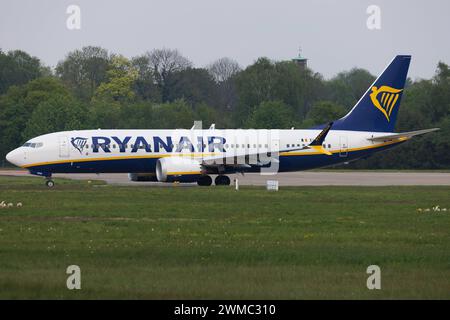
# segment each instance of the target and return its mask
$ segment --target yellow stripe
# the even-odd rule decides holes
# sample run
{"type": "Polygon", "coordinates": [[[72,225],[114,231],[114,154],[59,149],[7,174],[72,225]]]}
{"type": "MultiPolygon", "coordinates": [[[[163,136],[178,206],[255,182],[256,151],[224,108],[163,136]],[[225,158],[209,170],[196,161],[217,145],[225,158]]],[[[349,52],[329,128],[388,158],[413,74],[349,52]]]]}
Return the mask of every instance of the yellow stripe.
{"type": "Polygon", "coordinates": [[[200,170],[195,172],[167,172],[167,175],[196,175],[201,174],[200,170]]]}
{"type": "Polygon", "coordinates": [[[129,159],[145,159],[169,157],[175,157],[179,156],[186,157],[196,157],[216,155],[220,153],[178,153],[174,154],[162,154],[152,155],[118,156],[105,157],[93,158],[75,159],[71,160],[62,160],[47,162],[34,163],[27,165],[21,167],[26,168],[36,166],[55,164],[74,163],[94,161],[118,160],[129,159]]]}

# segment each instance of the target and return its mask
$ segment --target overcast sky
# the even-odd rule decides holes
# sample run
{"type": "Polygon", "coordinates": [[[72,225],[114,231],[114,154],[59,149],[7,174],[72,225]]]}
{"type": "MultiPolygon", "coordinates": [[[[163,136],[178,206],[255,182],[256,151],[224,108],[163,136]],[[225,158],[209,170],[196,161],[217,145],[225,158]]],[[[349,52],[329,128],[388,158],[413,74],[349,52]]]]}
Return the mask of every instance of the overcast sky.
{"type": "Polygon", "coordinates": [[[221,0],[119,0],[0,0],[0,47],[3,51],[20,49],[40,58],[46,65],[55,66],[69,51],[88,45],[97,45],[129,57],[136,56],[154,48],[177,48],[197,66],[203,66],[220,57],[227,56],[236,60],[244,67],[263,55],[275,60],[286,60],[296,56],[301,45],[303,55],[308,58],[310,67],[328,78],[341,71],[357,67],[365,68],[377,75],[395,54],[412,54],[413,58],[409,74],[413,78],[431,78],[439,60],[450,64],[450,0],[411,1],[403,0],[306,0],[221,0]],[[67,15],[66,10],[73,3],[81,8],[81,30],[69,30],[66,26],[67,15]],[[373,4],[381,8],[381,30],[369,30],[365,24],[369,16],[366,12],[367,7],[373,4]]]}

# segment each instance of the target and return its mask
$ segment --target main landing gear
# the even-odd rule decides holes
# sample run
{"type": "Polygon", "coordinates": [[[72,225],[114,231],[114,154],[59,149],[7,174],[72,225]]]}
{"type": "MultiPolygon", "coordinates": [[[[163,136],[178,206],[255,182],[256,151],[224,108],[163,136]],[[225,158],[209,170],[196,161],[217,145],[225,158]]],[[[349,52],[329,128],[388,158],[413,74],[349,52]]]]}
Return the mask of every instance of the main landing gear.
{"type": "Polygon", "coordinates": [[[211,177],[207,175],[204,175],[200,177],[197,182],[199,186],[211,186],[212,182],[212,178],[211,177]]]}
{"type": "Polygon", "coordinates": [[[219,186],[220,185],[226,186],[230,185],[231,182],[229,177],[224,175],[218,175],[215,179],[215,185],[219,186]]]}
{"type": "MultiPolygon", "coordinates": [[[[218,175],[215,179],[215,185],[220,186],[226,186],[230,185],[231,182],[229,177],[224,175],[218,175]]],[[[206,175],[204,175],[199,178],[197,182],[199,186],[211,186],[212,184],[212,179],[210,176],[206,175]]]]}
{"type": "Polygon", "coordinates": [[[50,188],[54,187],[55,184],[53,180],[50,179],[52,178],[46,178],[46,183],[45,181],[46,186],[50,188]]]}

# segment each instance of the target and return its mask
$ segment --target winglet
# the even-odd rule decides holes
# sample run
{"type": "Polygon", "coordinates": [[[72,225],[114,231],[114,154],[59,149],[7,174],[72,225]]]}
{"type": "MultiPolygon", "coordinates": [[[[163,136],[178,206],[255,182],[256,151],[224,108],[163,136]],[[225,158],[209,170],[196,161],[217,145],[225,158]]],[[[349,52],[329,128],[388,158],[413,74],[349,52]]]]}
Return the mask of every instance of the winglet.
{"type": "Polygon", "coordinates": [[[328,155],[332,155],[332,153],[325,149],[322,146],[325,139],[333,124],[333,122],[330,122],[319,134],[308,146],[304,147],[304,149],[313,149],[321,153],[328,155]]]}
{"type": "Polygon", "coordinates": [[[325,139],[333,124],[333,122],[332,122],[328,124],[319,134],[308,146],[322,146],[323,142],[325,139]]]}

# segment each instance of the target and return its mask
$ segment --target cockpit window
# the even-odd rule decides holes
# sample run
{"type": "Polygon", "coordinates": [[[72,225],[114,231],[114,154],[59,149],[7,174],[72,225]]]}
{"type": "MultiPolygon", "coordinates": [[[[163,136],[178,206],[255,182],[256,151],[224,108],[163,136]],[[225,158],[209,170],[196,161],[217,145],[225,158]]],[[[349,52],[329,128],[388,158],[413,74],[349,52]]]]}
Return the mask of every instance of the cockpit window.
{"type": "Polygon", "coordinates": [[[39,148],[43,146],[43,143],[41,142],[35,143],[27,142],[23,144],[23,148],[24,147],[39,148]]]}

